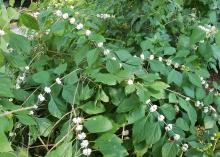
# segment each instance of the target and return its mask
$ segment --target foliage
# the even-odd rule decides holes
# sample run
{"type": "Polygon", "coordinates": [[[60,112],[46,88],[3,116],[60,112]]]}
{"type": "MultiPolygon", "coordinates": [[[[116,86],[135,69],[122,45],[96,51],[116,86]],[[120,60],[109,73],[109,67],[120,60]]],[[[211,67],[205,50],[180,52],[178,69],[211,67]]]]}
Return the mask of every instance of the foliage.
{"type": "Polygon", "coordinates": [[[10,6],[6,8],[1,2],[0,17],[0,146],[0,157],[23,156],[69,157],[78,156],[99,156],[112,157],[135,156],[139,157],[144,156],[158,157],[193,156],[198,157],[219,156],[220,152],[219,142],[220,134],[219,130],[220,120],[220,87],[217,80],[212,78],[213,73],[217,73],[220,66],[220,58],[219,51],[220,47],[219,18],[220,1],[216,0],[119,0],[64,1],[52,0],[39,3],[32,3],[28,9],[21,10],[13,8],[14,1],[10,1],[10,6]],[[12,28],[12,22],[16,21],[18,27],[12,28]]]}

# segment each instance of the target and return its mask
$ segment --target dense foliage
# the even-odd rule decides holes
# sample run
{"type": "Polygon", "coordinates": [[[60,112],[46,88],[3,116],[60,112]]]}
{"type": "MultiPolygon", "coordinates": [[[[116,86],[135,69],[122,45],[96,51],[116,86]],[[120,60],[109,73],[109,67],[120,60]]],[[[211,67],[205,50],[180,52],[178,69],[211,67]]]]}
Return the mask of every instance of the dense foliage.
{"type": "Polygon", "coordinates": [[[29,8],[13,8],[14,1],[10,0],[8,8],[0,1],[0,142],[0,157],[33,157],[37,156],[56,157],[101,156],[108,157],[141,156],[152,157],[174,157],[178,156],[197,157],[220,156],[220,131],[220,100],[218,70],[220,66],[220,25],[219,21],[220,13],[220,0],[214,0],[96,0],[61,1],[55,0],[32,3],[29,8]]]}

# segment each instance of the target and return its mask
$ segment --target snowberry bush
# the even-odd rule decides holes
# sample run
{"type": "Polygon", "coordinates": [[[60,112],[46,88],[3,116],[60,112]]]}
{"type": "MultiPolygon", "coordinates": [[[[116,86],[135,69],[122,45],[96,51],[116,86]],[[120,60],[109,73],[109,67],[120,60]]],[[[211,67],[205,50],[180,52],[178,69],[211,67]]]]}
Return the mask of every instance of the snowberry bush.
{"type": "MultiPolygon", "coordinates": [[[[6,8],[1,1],[0,20],[0,157],[28,157],[32,156],[59,157],[63,156],[68,157],[90,156],[119,157],[131,156],[144,157],[174,157],[178,156],[197,157],[220,156],[219,128],[220,122],[220,85],[218,72],[220,65],[220,35],[219,29],[220,4],[218,0],[124,0],[59,1],[52,0],[39,3],[32,3],[28,9],[15,9],[10,6],[6,8]]],[[[13,1],[10,1],[9,5],[13,6],[13,1]]]]}

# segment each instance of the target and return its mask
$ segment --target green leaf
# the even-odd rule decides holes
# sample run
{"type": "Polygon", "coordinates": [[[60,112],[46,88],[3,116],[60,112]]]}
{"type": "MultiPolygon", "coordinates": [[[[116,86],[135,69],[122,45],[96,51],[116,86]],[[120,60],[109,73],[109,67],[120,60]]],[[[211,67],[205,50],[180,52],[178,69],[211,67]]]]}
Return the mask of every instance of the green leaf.
{"type": "Polygon", "coordinates": [[[204,40],[206,34],[205,33],[205,32],[198,28],[197,28],[193,30],[191,36],[190,37],[190,41],[191,45],[193,45],[198,42],[202,40],[204,40]]]}
{"type": "Polygon", "coordinates": [[[67,67],[67,63],[63,63],[65,64],[61,64],[53,70],[54,73],[58,75],[62,74],[66,71],[67,67]]]}
{"type": "Polygon", "coordinates": [[[74,72],[70,74],[64,78],[64,83],[68,85],[72,85],[76,83],[77,81],[78,83],[78,77],[76,72],[74,72]]]}
{"type": "Polygon", "coordinates": [[[14,33],[9,33],[9,43],[12,48],[23,54],[24,53],[29,53],[31,50],[31,44],[29,40],[25,37],[14,33]]]}
{"type": "Polygon", "coordinates": [[[4,132],[0,129],[0,142],[1,140],[0,145],[0,149],[1,147],[0,152],[8,152],[13,151],[13,150],[4,132]]]}
{"type": "Polygon", "coordinates": [[[89,37],[89,40],[99,43],[97,42],[105,42],[105,40],[104,36],[103,36],[99,34],[92,33],[89,37]]]}
{"type": "Polygon", "coordinates": [[[9,0],[9,4],[10,6],[14,6],[15,0],[9,0]]]}
{"type": "Polygon", "coordinates": [[[142,119],[136,122],[135,123],[133,127],[133,139],[135,143],[139,143],[145,140],[146,144],[151,145],[157,142],[161,137],[161,133],[160,124],[157,122],[152,121],[149,117],[145,118],[142,119]]]}
{"type": "Polygon", "coordinates": [[[103,156],[108,157],[124,157],[128,155],[128,154],[126,150],[122,145],[122,140],[114,134],[108,133],[101,135],[101,137],[99,137],[99,138],[95,140],[95,148],[100,151],[103,155],[103,156]]]}
{"type": "Polygon", "coordinates": [[[94,92],[93,88],[90,88],[87,84],[85,87],[84,86],[80,92],[80,100],[86,100],[90,98],[93,94],[94,92]]]}
{"type": "Polygon", "coordinates": [[[40,135],[40,136],[47,137],[51,132],[53,128],[53,124],[49,119],[45,118],[36,118],[36,120],[38,128],[37,128],[40,135]]]}
{"type": "Polygon", "coordinates": [[[192,73],[188,73],[188,76],[191,83],[198,87],[201,87],[202,86],[199,76],[197,76],[197,75],[192,73]]]}
{"type": "Polygon", "coordinates": [[[105,90],[102,90],[98,92],[97,97],[97,98],[95,99],[100,100],[103,102],[109,102],[109,98],[105,92],[103,91],[105,90]]]}
{"type": "Polygon", "coordinates": [[[99,54],[99,49],[94,49],[90,51],[87,53],[87,61],[90,68],[94,63],[95,63],[98,58],[99,54]]]}
{"type": "Polygon", "coordinates": [[[169,93],[169,103],[177,103],[178,101],[176,96],[177,95],[173,93],[169,93]]]}
{"type": "Polygon", "coordinates": [[[160,108],[167,119],[171,121],[172,120],[175,118],[176,114],[176,112],[173,106],[169,104],[165,104],[160,107],[160,108]]]}
{"type": "Polygon", "coordinates": [[[120,66],[118,62],[118,61],[113,60],[109,59],[111,60],[107,60],[106,64],[106,68],[108,71],[108,72],[112,73],[116,73],[120,70],[120,66]]]}
{"type": "Polygon", "coordinates": [[[104,84],[112,86],[110,85],[116,85],[117,81],[116,83],[116,77],[114,75],[106,73],[99,73],[94,76],[92,77],[95,77],[95,81],[98,82],[100,82],[104,84]]]}
{"type": "Polygon", "coordinates": [[[182,118],[178,118],[176,121],[176,126],[177,126],[183,130],[185,131],[189,131],[189,126],[187,122],[182,118]]]}
{"type": "Polygon", "coordinates": [[[62,116],[62,114],[57,105],[52,97],[51,97],[50,101],[48,105],[48,109],[52,116],[53,115],[54,117],[61,118],[62,116]]]}
{"type": "Polygon", "coordinates": [[[146,144],[150,145],[156,143],[161,137],[161,133],[160,124],[157,122],[158,123],[154,122],[153,123],[151,122],[147,123],[145,123],[145,129],[148,128],[148,129],[144,131],[147,131],[147,135],[145,137],[146,144]]]}
{"type": "Polygon", "coordinates": [[[197,113],[193,106],[188,102],[187,102],[181,98],[179,98],[179,103],[181,107],[182,108],[186,111],[191,122],[191,125],[194,126],[197,120],[197,113]]]}
{"type": "Polygon", "coordinates": [[[20,17],[20,22],[26,26],[28,28],[36,30],[39,30],[39,26],[38,22],[35,18],[28,14],[24,13],[22,13],[20,17]]]}
{"type": "Polygon", "coordinates": [[[0,74],[0,83],[1,81],[0,86],[0,96],[5,97],[13,97],[12,87],[12,83],[10,79],[6,77],[2,77],[0,74]]]}
{"type": "Polygon", "coordinates": [[[115,52],[118,57],[121,61],[125,62],[131,58],[132,58],[132,56],[129,51],[128,51],[124,49],[120,50],[119,50],[115,52]]]}
{"type": "Polygon", "coordinates": [[[45,157],[62,157],[60,156],[65,157],[72,157],[73,151],[74,149],[72,147],[72,142],[64,142],[64,143],[57,147],[56,150],[54,150],[48,153],[45,157]]]}
{"type": "Polygon", "coordinates": [[[1,68],[4,64],[4,58],[5,58],[3,54],[0,52],[0,66],[1,68]]]}
{"type": "Polygon", "coordinates": [[[177,50],[173,47],[165,47],[164,50],[164,54],[167,55],[173,55],[176,51],[177,50]]]}
{"type": "Polygon", "coordinates": [[[27,125],[37,125],[36,121],[30,116],[26,114],[22,114],[20,113],[16,115],[16,116],[22,124],[27,125]]]}
{"type": "Polygon", "coordinates": [[[92,101],[90,101],[88,102],[82,106],[80,106],[81,109],[88,114],[97,114],[105,112],[105,106],[100,102],[96,103],[92,101]]]}
{"type": "Polygon", "coordinates": [[[121,113],[131,111],[133,109],[134,109],[135,106],[139,106],[138,96],[137,98],[137,96],[133,94],[134,95],[132,95],[125,99],[120,103],[118,108],[117,109],[117,113],[121,113]]]}
{"type": "Polygon", "coordinates": [[[87,130],[91,133],[94,133],[105,132],[111,129],[112,129],[112,124],[110,120],[106,117],[99,115],[101,116],[96,116],[89,118],[85,121],[85,126],[87,130]]]}
{"type": "Polygon", "coordinates": [[[169,71],[168,78],[168,82],[169,84],[173,82],[177,85],[180,86],[181,86],[181,85],[183,81],[183,77],[181,73],[173,69],[170,73],[169,71]]]}
{"type": "Polygon", "coordinates": [[[176,143],[175,142],[172,142],[164,144],[164,146],[162,148],[162,157],[176,157],[178,152],[178,148],[176,143]]]}
{"type": "Polygon", "coordinates": [[[50,73],[46,71],[42,71],[35,73],[32,77],[35,82],[37,83],[44,84],[48,84],[50,80],[50,73]]]}
{"type": "Polygon", "coordinates": [[[215,119],[209,116],[205,116],[204,121],[205,130],[206,129],[211,129],[215,127],[216,123],[215,119]]]}
{"type": "Polygon", "coordinates": [[[144,117],[145,116],[145,112],[146,106],[144,105],[140,105],[136,107],[136,108],[129,112],[127,119],[129,125],[130,124],[131,124],[144,117]]]}
{"type": "Polygon", "coordinates": [[[67,85],[63,86],[62,96],[68,103],[72,104],[74,100],[74,96],[76,93],[75,99],[75,103],[78,104],[79,98],[79,97],[76,91],[76,89],[77,91],[76,86],[72,85],[67,85]]]}

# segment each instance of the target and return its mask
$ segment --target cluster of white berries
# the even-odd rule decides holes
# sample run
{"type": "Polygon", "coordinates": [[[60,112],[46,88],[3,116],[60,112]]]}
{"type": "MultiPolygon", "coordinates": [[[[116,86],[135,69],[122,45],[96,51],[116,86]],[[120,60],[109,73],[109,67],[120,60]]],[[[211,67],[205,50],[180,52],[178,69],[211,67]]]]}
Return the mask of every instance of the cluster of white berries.
{"type": "Polygon", "coordinates": [[[217,29],[215,26],[208,25],[204,26],[200,25],[198,27],[206,33],[206,38],[208,38],[217,33],[218,30],[217,29]]]}
{"type": "Polygon", "coordinates": [[[0,37],[5,35],[5,31],[0,29],[0,37]]]}
{"type": "Polygon", "coordinates": [[[111,18],[115,18],[115,16],[114,15],[106,14],[97,14],[96,16],[103,19],[111,18]]]}
{"type": "MultiPolygon", "coordinates": [[[[45,101],[45,99],[44,94],[41,94],[41,92],[38,96],[38,101],[41,102],[45,101]]],[[[44,92],[48,94],[51,93],[51,88],[46,86],[45,88],[44,86],[44,92]]],[[[58,85],[62,84],[62,82],[60,78],[56,78],[55,81],[58,85]]]]}
{"type": "MultiPolygon", "coordinates": [[[[171,59],[163,59],[161,56],[157,58],[160,62],[164,62],[167,64],[165,65],[172,66],[177,69],[179,68],[184,69],[187,67],[185,65],[181,65],[178,63],[173,63],[171,59]]],[[[149,56],[148,59],[150,60],[154,60],[156,58],[153,54],[149,56]]],[[[141,54],[140,55],[141,60],[144,60],[145,58],[144,54],[143,53],[141,54]]]]}
{"type": "Polygon", "coordinates": [[[209,92],[214,92],[215,90],[215,95],[218,95],[219,94],[217,90],[216,92],[215,89],[210,87],[207,81],[202,77],[200,77],[201,82],[205,89],[209,89],[209,92]]]}
{"type": "MultiPolygon", "coordinates": [[[[77,23],[75,18],[73,17],[69,17],[68,13],[64,13],[64,15],[61,10],[57,10],[54,14],[58,17],[61,17],[66,20],[68,19],[70,24],[76,26],[74,27],[78,30],[82,30],[86,33],[84,34],[89,37],[92,33],[92,31],[87,29],[84,29],[84,25],[81,23],[77,23]]],[[[103,50],[103,54],[106,56],[110,54],[110,50],[105,48],[104,49],[104,44],[103,42],[99,42],[96,44],[98,48],[102,48],[103,50]]],[[[109,16],[107,13],[106,15],[104,14],[102,15],[101,13],[100,17],[109,17],[109,16]]],[[[114,57],[112,57],[112,60],[116,60],[116,58],[114,57]]],[[[80,13],[74,13],[78,15],[80,13]]]]}
{"type": "Polygon", "coordinates": [[[31,68],[29,66],[25,66],[24,70],[25,68],[25,71],[17,77],[16,82],[15,88],[18,89],[22,88],[21,87],[21,84],[25,82],[26,74],[26,72],[31,68]]]}
{"type": "MultiPolygon", "coordinates": [[[[153,104],[152,104],[150,99],[147,99],[145,103],[150,107],[150,111],[151,113],[156,112],[158,116],[157,118],[159,122],[162,122],[166,125],[165,128],[166,131],[171,131],[173,134],[173,138],[176,142],[177,141],[181,139],[181,136],[178,134],[174,133],[173,129],[173,125],[172,124],[168,124],[163,120],[165,120],[165,116],[161,114],[160,115],[157,111],[158,106],[153,104]]],[[[188,146],[187,144],[183,144],[182,147],[182,151],[184,151],[184,152],[188,150],[188,146]]]]}
{"type": "Polygon", "coordinates": [[[41,14],[39,12],[35,12],[31,14],[33,15],[32,16],[36,18],[41,14]]]}
{"type": "Polygon", "coordinates": [[[83,131],[82,133],[83,127],[83,125],[82,124],[84,120],[82,117],[74,117],[73,119],[73,123],[74,123],[76,127],[75,128],[77,136],[76,134],[76,136],[79,141],[80,141],[80,145],[83,150],[82,149],[82,154],[86,156],[90,156],[90,155],[92,151],[89,147],[88,149],[89,143],[88,139],[87,141],[86,139],[86,135],[83,131]]]}

